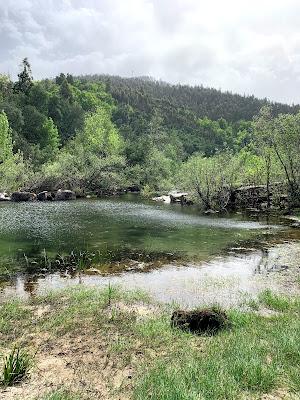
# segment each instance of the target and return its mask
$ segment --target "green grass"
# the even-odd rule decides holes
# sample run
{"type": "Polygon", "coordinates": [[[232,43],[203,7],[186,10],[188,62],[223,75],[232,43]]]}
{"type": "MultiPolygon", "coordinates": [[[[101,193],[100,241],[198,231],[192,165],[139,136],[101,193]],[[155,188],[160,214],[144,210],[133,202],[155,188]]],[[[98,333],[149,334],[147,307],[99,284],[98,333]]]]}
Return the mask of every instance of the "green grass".
{"type": "Polygon", "coordinates": [[[11,386],[16,384],[20,382],[28,376],[32,361],[28,353],[23,350],[19,348],[15,347],[7,357],[5,358],[3,366],[2,377],[1,382],[3,386],[11,386]]]}
{"type": "MultiPolygon", "coordinates": [[[[300,341],[296,339],[300,336],[300,326],[299,315],[282,316],[269,319],[254,314],[235,311],[230,314],[233,325],[231,331],[225,331],[210,339],[204,339],[203,347],[200,351],[188,345],[180,334],[177,340],[183,344],[175,349],[170,338],[169,343],[170,353],[156,362],[154,366],[145,369],[140,376],[135,389],[134,398],[138,400],[147,399],[156,400],[174,400],[201,399],[206,400],[229,399],[236,399],[246,396],[247,400],[251,396],[268,393],[278,387],[283,386],[300,393],[300,389],[298,379],[300,371],[300,341]]],[[[151,337],[161,333],[162,327],[152,324],[151,337]],[[158,327],[156,333],[153,329],[154,326],[158,327]]],[[[165,325],[164,331],[169,330],[165,325]]]]}
{"type": "MultiPolygon", "coordinates": [[[[281,296],[270,291],[262,292],[258,300],[253,301],[254,306],[251,311],[242,311],[237,309],[228,311],[231,327],[213,336],[197,336],[171,327],[170,319],[174,306],[155,305],[153,312],[146,316],[140,315],[130,307],[149,303],[150,299],[141,292],[123,292],[120,288],[109,286],[102,290],[88,289],[83,286],[49,294],[32,300],[29,307],[19,302],[8,302],[0,312],[2,324],[6,330],[15,326],[15,336],[9,336],[12,343],[23,335],[26,330],[32,334],[46,333],[51,335],[49,345],[55,345],[63,336],[87,340],[89,334],[92,341],[105,350],[117,369],[121,370],[129,366],[134,371],[129,398],[136,400],[216,400],[256,399],[279,388],[300,397],[300,298],[281,296]],[[36,320],[32,308],[48,305],[49,312],[36,320]],[[260,314],[261,307],[277,311],[268,315],[260,314]],[[136,354],[140,355],[137,362],[132,362],[136,354]],[[35,322],[34,327],[28,322],[28,318],[35,322]],[[23,322],[23,331],[18,327],[23,322]]],[[[72,400],[85,397],[84,388],[82,397],[60,389],[42,400],[72,400]]],[[[95,371],[100,374],[97,366],[95,362],[95,371]]],[[[88,374],[84,378],[89,385],[88,374]]]]}
{"type": "Polygon", "coordinates": [[[260,303],[272,310],[277,311],[285,311],[292,307],[293,307],[293,305],[291,301],[288,297],[276,294],[271,291],[272,290],[266,289],[268,290],[264,290],[259,296],[259,299],[260,303]]]}
{"type": "Polygon", "coordinates": [[[80,400],[81,398],[81,396],[76,394],[72,394],[70,391],[63,389],[62,390],[58,390],[53,392],[46,395],[41,398],[36,399],[38,400],[80,400]]]}
{"type": "Polygon", "coordinates": [[[13,336],[17,336],[28,324],[30,322],[31,312],[21,301],[17,300],[9,300],[0,306],[0,333],[3,335],[1,339],[4,341],[9,340],[9,338],[13,336]]]}

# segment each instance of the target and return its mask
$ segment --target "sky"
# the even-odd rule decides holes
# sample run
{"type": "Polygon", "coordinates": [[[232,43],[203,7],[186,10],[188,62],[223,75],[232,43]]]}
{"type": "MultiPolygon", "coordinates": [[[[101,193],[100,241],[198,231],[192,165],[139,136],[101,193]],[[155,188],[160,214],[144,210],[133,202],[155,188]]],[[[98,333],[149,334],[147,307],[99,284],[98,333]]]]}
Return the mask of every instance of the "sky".
{"type": "Polygon", "coordinates": [[[167,82],[207,86],[242,94],[253,94],[258,97],[289,103],[300,103],[300,0],[85,0],[0,0],[0,73],[9,74],[15,80],[20,67],[20,62],[25,57],[29,58],[35,79],[54,77],[61,72],[78,75],[99,73],[112,74],[130,77],[135,76],[150,76],[167,82]]]}

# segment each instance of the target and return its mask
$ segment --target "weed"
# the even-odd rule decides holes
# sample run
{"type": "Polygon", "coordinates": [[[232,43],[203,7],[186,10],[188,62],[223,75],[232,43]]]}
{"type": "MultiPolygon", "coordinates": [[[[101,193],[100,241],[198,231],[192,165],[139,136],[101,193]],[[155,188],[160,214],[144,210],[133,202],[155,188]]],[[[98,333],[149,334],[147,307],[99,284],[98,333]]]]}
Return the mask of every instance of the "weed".
{"type": "Polygon", "coordinates": [[[11,386],[18,383],[22,380],[28,375],[31,364],[31,359],[29,355],[18,347],[14,347],[10,354],[5,358],[4,362],[2,378],[2,384],[5,386],[11,386]]]}

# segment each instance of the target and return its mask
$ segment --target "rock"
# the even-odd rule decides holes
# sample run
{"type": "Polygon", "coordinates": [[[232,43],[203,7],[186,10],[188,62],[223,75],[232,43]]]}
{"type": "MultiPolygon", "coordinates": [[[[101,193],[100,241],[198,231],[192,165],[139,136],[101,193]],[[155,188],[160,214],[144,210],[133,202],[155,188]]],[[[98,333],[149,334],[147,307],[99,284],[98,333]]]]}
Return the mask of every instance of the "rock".
{"type": "Polygon", "coordinates": [[[56,194],[55,196],[55,200],[60,201],[75,200],[76,198],[76,196],[74,192],[70,190],[63,190],[59,189],[56,194]]]}
{"type": "Polygon", "coordinates": [[[182,204],[185,200],[188,193],[176,192],[170,192],[169,194],[171,201],[171,203],[180,203],[182,204]]]}
{"type": "Polygon", "coordinates": [[[174,312],[171,318],[171,325],[186,331],[189,331],[193,333],[200,334],[206,333],[213,334],[229,326],[229,321],[227,316],[225,312],[220,310],[214,309],[205,309],[203,310],[197,310],[187,311],[179,310],[174,312]]]}
{"type": "Polygon", "coordinates": [[[156,197],[152,198],[153,201],[162,202],[169,204],[171,201],[170,196],[163,195],[163,196],[156,197]]]}
{"type": "Polygon", "coordinates": [[[0,201],[10,201],[11,199],[8,194],[4,192],[5,193],[0,193],[0,201]]]}
{"type": "Polygon", "coordinates": [[[53,193],[47,191],[43,191],[39,193],[38,192],[37,199],[40,201],[50,201],[54,200],[55,196],[53,193]]]}
{"type": "Polygon", "coordinates": [[[292,228],[300,228],[300,222],[295,222],[290,225],[292,228]]]}
{"type": "Polygon", "coordinates": [[[13,192],[11,196],[11,200],[15,202],[23,202],[32,201],[36,200],[36,194],[29,192],[13,192]]]}
{"type": "Polygon", "coordinates": [[[182,192],[176,192],[174,191],[169,193],[171,203],[179,203],[182,205],[192,205],[193,203],[194,202],[190,199],[188,199],[188,193],[182,192]]]}
{"type": "Polygon", "coordinates": [[[257,209],[265,211],[271,206],[280,206],[280,208],[284,208],[287,206],[288,202],[287,188],[285,184],[280,182],[276,182],[269,185],[269,191],[266,185],[257,185],[243,186],[238,188],[233,191],[230,201],[231,208],[236,209],[246,209],[250,208],[257,209]]]}
{"type": "Polygon", "coordinates": [[[211,209],[209,209],[205,211],[204,214],[209,215],[217,214],[218,212],[218,211],[211,209]]]}

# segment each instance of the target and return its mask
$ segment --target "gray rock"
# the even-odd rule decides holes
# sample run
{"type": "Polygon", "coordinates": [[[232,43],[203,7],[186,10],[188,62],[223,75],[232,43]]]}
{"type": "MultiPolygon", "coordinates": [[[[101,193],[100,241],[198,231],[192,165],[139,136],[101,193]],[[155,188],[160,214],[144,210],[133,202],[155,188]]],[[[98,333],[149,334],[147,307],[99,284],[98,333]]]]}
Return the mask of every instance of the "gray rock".
{"type": "Polygon", "coordinates": [[[40,201],[50,201],[54,200],[55,196],[54,194],[48,191],[43,191],[39,193],[38,192],[37,199],[40,201]]]}
{"type": "Polygon", "coordinates": [[[4,192],[5,193],[0,193],[0,201],[10,201],[11,199],[8,194],[4,192]]]}
{"type": "Polygon", "coordinates": [[[23,202],[32,201],[36,200],[36,194],[29,192],[13,192],[11,196],[11,200],[15,202],[23,202]]]}
{"type": "Polygon", "coordinates": [[[76,193],[70,190],[63,190],[59,189],[56,194],[55,196],[55,200],[60,201],[75,200],[76,198],[76,193]]]}

